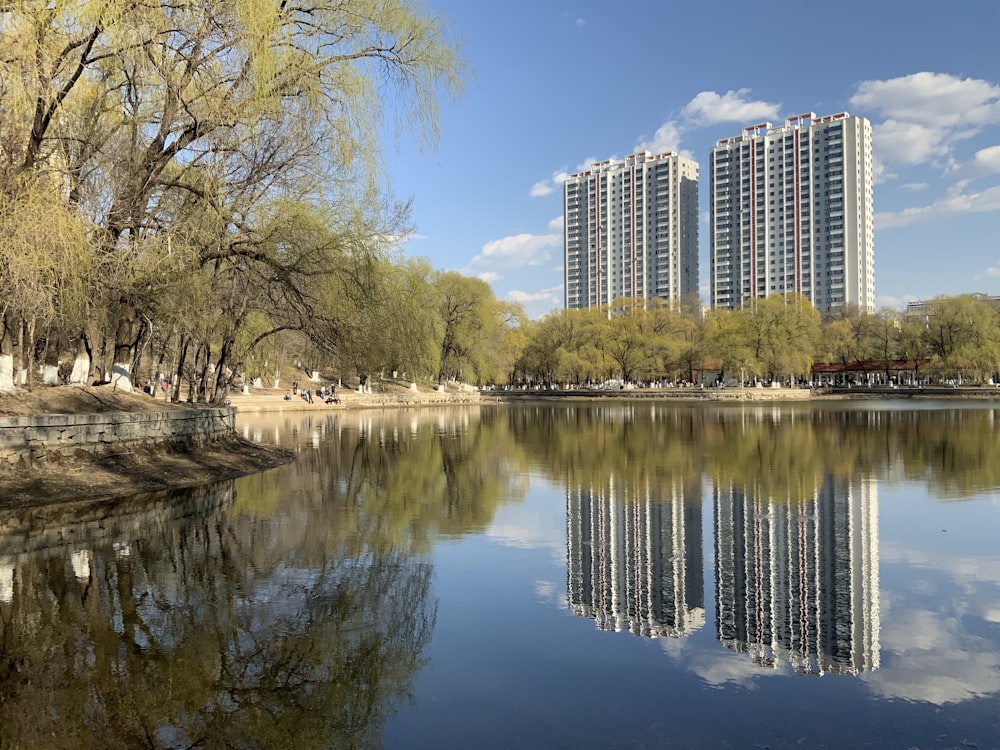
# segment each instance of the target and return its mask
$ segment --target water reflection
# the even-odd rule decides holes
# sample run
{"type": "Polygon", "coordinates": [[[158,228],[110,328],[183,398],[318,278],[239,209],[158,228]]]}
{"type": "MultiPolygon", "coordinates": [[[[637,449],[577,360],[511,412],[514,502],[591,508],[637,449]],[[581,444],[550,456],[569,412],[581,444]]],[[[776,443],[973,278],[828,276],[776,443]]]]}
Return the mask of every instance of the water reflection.
{"type": "Polygon", "coordinates": [[[7,747],[361,747],[378,746],[385,720],[405,698],[433,626],[436,606],[429,594],[431,565],[380,544],[375,549],[353,533],[303,536],[301,528],[239,512],[232,482],[181,495],[143,498],[135,514],[74,519],[4,518],[7,534],[0,549],[4,579],[0,610],[0,746],[7,747]]]}
{"type": "Polygon", "coordinates": [[[892,704],[895,728],[925,721],[904,743],[917,746],[939,719],[890,698],[936,703],[963,730],[995,725],[1000,657],[1000,564],[995,543],[997,506],[981,500],[1000,485],[1000,442],[992,408],[696,407],[629,404],[262,416],[240,425],[252,438],[292,447],[299,459],[275,471],[189,493],[138,498],[132,502],[35,508],[0,514],[0,747],[325,747],[376,747],[418,701],[399,747],[419,732],[425,747],[454,746],[456,724],[478,739],[484,715],[508,746],[588,745],[633,727],[632,745],[659,746],[667,730],[702,746],[740,746],[750,717],[769,716],[768,732],[790,714],[810,718],[787,730],[838,738],[844,713],[867,715],[844,745],[879,744],[875,716],[892,704]],[[569,617],[535,592],[565,579],[569,617]],[[784,681],[783,674],[856,674],[858,679],[784,681]],[[678,711],[664,719],[663,690],[679,697],[678,711]],[[498,509],[505,515],[503,545],[493,536],[498,509]],[[597,635],[591,625],[647,637],[597,635]],[[522,545],[510,544],[517,533],[534,535],[522,545]],[[670,658],[648,659],[659,645],[670,658]],[[701,715],[721,718],[693,727],[701,715]]]}
{"type": "Polygon", "coordinates": [[[786,665],[799,674],[859,674],[880,668],[879,506],[877,474],[889,481],[922,479],[944,500],[962,498],[996,486],[1000,449],[992,408],[899,410],[893,409],[749,407],[729,408],[661,408],[619,404],[596,407],[530,408],[511,414],[514,424],[540,422],[540,430],[522,435],[544,458],[539,464],[567,483],[567,597],[572,612],[594,620],[600,630],[624,630],[644,636],[683,636],[700,627],[704,617],[699,474],[710,479],[714,503],[716,637],[728,649],[747,654],[752,664],[775,669],[786,665]]]}
{"type": "Polygon", "coordinates": [[[596,620],[598,629],[616,631],[627,630],[635,635],[681,637],[703,626],[705,620],[700,487],[675,487],[673,497],[654,496],[649,486],[630,492],[628,488],[617,490],[613,479],[605,490],[597,491],[580,489],[567,495],[567,579],[569,605],[576,615],[596,620]]]}
{"type": "Polygon", "coordinates": [[[769,667],[787,662],[797,673],[814,674],[828,673],[854,674],[879,667],[879,633],[878,520],[877,495],[873,481],[858,479],[850,483],[828,477],[814,497],[776,500],[749,494],[735,487],[715,488],[716,629],[718,639],[728,648],[747,654],[755,665],[769,667]]]}

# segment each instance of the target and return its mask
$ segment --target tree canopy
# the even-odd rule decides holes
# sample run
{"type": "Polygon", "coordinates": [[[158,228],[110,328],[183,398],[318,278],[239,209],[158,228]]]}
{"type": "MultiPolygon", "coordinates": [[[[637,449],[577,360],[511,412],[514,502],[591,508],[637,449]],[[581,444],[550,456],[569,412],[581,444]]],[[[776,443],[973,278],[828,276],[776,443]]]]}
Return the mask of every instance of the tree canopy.
{"type": "Polygon", "coordinates": [[[170,340],[177,370],[224,373],[232,364],[234,344],[247,319],[269,318],[274,329],[298,329],[321,340],[347,327],[345,306],[371,295],[372,270],[387,258],[390,240],[407,232],[408,208],[391,200],[381,167],[381,133],[412,127],[432,142],[439,102],[460,93],[464,67],[444,21],[410,0],[353,0],[331,3],[230,0],[198,4],[169,4],[108,0],[16,0],[5,5],[0,33],[0,197],[4,210],[3,297],[0,356],[14,357],[15,340],[30,328],[48,340],[81,340],[87,356],[106,339],[114,378],[127,388],[140,352],[153,339],[170,340]],[[58,213],[41,231],[35,218],[40,201],[58,213]]]}

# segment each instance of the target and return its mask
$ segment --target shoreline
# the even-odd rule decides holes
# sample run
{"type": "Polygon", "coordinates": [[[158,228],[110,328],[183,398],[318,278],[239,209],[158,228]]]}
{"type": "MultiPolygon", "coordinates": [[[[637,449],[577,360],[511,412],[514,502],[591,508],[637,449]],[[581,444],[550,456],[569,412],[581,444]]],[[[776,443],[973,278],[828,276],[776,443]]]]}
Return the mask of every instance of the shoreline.
{"type": "MultiPolygon", "coordinates": [[[[50,455],[0,471],[0,510],[69,502],[123,499],[133,495],[179,489],[246,476],[293,462],[296,456],[292,450],[254,443],[234,432],[210,440],[174,441],[152,445],[125,444],[97,453],[78,452],[71,456],[50,455]]],[[[236,392],[229,399],[239,418],[259,414],[296,413],[331,413],[370,409],[390,409],[479,405],[490,406],[524,402],[641,400],[680,403],[753,403],[792,404],[852,400],[1000,400],[1000,387],[961,387],[804,389],[752,387],[742,388],[685,388],[602,390],[422,391],[399,390],[368,395],[344,389],[337,392],[340,403],[326,404],[319,401],[309,404],[298,397],[286,402],[283,389],[256,389],[248,394],[236,392]]],[[[131,394],[126,398],[108,399],[104,410],[150,411],[183,409],[189,407],[131,394]]],[[[93,389],[82,389],[76,414],[90,413],[93,389]]],[[[0,394],[0,414],[4,414],[3,398],[0,394]]]]}
{"type": "Polygon", "coordinates": [[[681,402],[754,402],[801,403],[847,400],[1000,400],[1000,386],[970,386],[870,387],[774,388],[761,386],[741,387],[697,387],[635,388],[615,390],[588,389],[489,391],[483,393],[494,395],[501,402],[514,402],[534,400],[631,400],[681,402]]]}
{"type": "MultiPolygon", "coordinates": [[[[239,435],[235,429],[218,437],[168,440],[151,444],[141,441],[110,443],[100,451],[73,450],[65,452],[39,450],[39,458],[0,464],[0,511],[66,503],[123,500],[134,495],[184,489],[213,482],[229,480],[275,468],[294,461],[297,455],[292,450],[255,443],[239,435]]],[[[119,393],[107,387],[48,386],[0,393],[0,422],[7,420],[9,430],[33,418],[118,413],[126,416],[147,413],[184,411],[203,408],[204,404],[173,403],[141,393],[119,393]]],[[[430,406],[468,405],[482,403],[478,392],[416,392],[399,388],[373,394],[364,394],[338,388],[339,404],[326,404],[316,399],[311,405],[300,398],[284,400],[285,389],[253,389],[248,393],[232,392],[229,401],[239,415],[288,412],[305,413],[430,406]]]]}

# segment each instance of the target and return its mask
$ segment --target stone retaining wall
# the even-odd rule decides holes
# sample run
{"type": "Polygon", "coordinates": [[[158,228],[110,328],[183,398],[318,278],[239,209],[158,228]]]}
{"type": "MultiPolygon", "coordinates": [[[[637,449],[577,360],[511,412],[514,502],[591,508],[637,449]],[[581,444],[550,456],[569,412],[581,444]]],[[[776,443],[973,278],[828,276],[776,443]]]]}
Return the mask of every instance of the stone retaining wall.
{"type": "Polygon", "coordinates": [[[165,411],[119,412],[73,415],[48,415],[25,417],[0,417],[0,464],[16,464],[22,461],[40,460],[51,454],[71,455],[78,451],[99,452],[119,446],[177,441],[197,442],[234,432],[236,409],[232,407],[185,409],[165,411]]]}

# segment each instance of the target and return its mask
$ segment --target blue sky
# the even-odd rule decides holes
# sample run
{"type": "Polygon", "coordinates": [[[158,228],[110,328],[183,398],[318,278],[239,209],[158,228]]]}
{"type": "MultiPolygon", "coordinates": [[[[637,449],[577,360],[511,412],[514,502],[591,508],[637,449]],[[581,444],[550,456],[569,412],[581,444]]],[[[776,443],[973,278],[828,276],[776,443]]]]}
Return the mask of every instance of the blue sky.
{"type": "Polygon", "coordinates": [[[811,111],[820,116],[844,111],[870,119],[874,130],[876,238],[876,306],[900,307],[910,300],[970,292],[1000,293],[1000,0],[911,1],[875,0],[785,4],[636,0],[509,0],[487,4],[472,0],[428,0],[431,10],[446,18],[472,71],[463,98],[442,108],[438,146],[420,149],[407,137],[388,148],[387,170],[396,198],[412,198],[414,232],[402,252],[428,259],[435,267],[489,280],[498,298],[521,302],[532,319],[563,306],[562,188],[559,176],[640,150],[683,152],[700,164],[700,255],[702,298],[708,298],[708,154],[717,139],[740,134],[744,126],[766,120],[777,126],[788,116],[811,111]]]}

